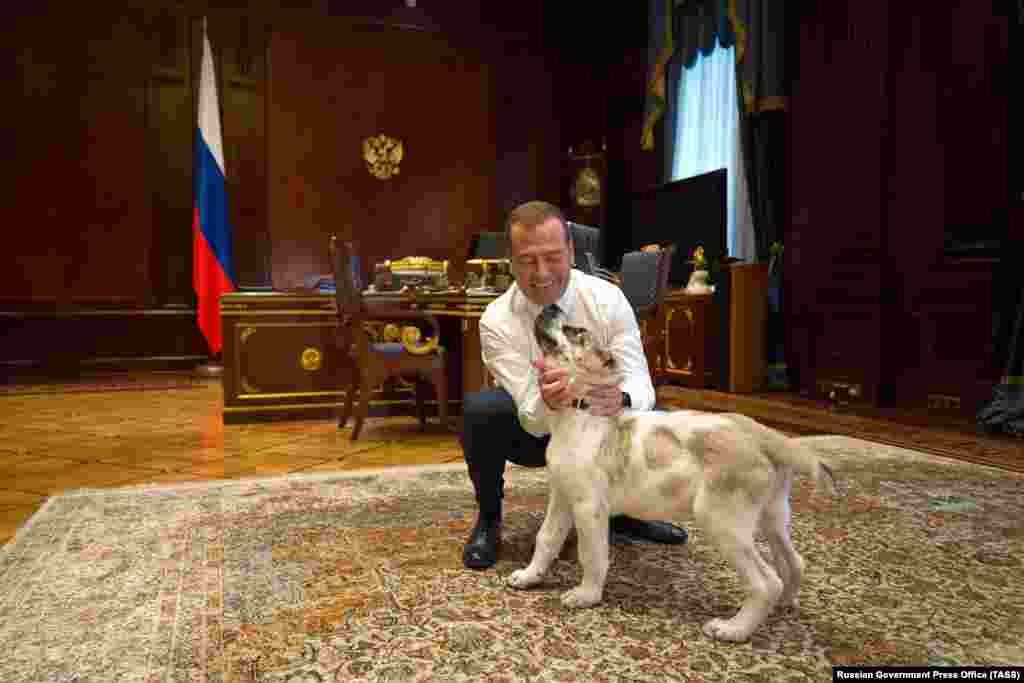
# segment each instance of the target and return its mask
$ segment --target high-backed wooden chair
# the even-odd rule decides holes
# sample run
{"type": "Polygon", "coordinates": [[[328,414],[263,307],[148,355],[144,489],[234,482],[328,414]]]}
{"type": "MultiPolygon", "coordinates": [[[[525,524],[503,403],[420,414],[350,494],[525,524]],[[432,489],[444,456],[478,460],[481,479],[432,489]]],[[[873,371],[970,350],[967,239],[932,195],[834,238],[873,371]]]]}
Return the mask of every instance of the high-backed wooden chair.
{"type": "Polygon", "coordinates": [[[643,345],[649,368],[653,372],[658,366],[659,354],[664,353],[665,331],[659,323],[668,289],[668,278],[676,245],[670,245],[657,251],[633,251],[624,255],[620,274],[622,290],[636,313],[640,328],[643,345]]]}
{"type": "Polygon", "coordinates": [[[330,239],[330,254],[336,286],[335,293],[338,322],[336,344],[342,362],[338,364],[339,372],[349,371],[351,376],[338,426],[343,428],[352,414],[356,417],[351,439],[356,441],[367,416],[371,392],[389,378],[400,377],[415,380],[417,413],[421,425],[425,426],[424,391],[428,384],[433,386],[438,403],[438,413],[442,426],[448,426],[448,393],[445,349],[439,345],[439,327],[435,317],[427,312],[404,310],[396,307],[368,306],[358,286],[352,264],[355,248],[351,242],[342,242],[333,235],[330,239]],[[373,342],[364,326],[368,322],[394,322],[400,331],[401,342],[373,342]],[[357,392],[359,396],[358,405],[354,403],[357,392]]]}

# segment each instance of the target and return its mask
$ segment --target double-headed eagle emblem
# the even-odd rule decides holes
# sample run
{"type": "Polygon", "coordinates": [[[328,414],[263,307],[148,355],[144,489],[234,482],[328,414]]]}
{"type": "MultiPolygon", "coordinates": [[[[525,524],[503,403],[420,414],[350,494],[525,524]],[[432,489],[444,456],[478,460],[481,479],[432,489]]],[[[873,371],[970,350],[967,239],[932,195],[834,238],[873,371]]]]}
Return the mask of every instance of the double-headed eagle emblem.
{"type": "Polygon", "coordinates": [[[363,142],[363,157],[371,174],[378,179],[386,180],[399,173],[399,165],[404,155],[402,141],[381,134],[374,137],[367,138],[363,142]]]}

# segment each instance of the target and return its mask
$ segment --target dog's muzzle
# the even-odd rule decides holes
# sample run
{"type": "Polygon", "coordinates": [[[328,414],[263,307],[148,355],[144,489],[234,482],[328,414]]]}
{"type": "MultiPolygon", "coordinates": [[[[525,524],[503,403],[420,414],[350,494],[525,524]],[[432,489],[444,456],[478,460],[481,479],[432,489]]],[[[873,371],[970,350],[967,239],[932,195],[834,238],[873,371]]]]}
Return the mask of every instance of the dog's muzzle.
{"type": "Polygon", "coordinates": [[[560,310],[555,306],[547,306],[541,312],[535,320],[534,331],[537,341],[544,353],[554,353],[558,348],[558,343],[551,331],[557,328],[564,316],[560,310]]]}

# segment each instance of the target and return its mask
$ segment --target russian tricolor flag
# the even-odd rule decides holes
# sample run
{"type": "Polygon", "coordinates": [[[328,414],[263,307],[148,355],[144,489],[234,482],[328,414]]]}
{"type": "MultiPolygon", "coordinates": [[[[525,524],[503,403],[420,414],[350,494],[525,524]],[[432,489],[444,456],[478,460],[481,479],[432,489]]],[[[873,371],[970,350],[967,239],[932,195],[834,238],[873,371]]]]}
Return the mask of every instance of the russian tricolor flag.
{"type": "Polygon", "coordinates": [[[206,23],[204,18],[203,35],[203,47],[199,88],[198,122],[195,146],[193,235],[194,239],[193,285],[197,298],[197,321],[213,354],[220,352],[223,344],[219,304],[220,295],[236,290],[232,259],[231,229],[229,224],[225,180],[225,170],[218,98],[211,45],[206,33],[206,23]]]}

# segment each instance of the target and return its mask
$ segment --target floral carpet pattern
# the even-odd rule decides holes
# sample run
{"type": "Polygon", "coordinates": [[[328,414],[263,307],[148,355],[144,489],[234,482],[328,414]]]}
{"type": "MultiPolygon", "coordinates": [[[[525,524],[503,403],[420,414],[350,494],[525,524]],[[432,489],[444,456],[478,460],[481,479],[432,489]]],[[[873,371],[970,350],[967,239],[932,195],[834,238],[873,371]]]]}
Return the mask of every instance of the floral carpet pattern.
{"type": "Polygon", "coordinates": [[[546,502],[545,471],[508,468],[503,557],[493,570],[478,572],[461,567],[461,547],[474,520],[473,496],[463,466],[443,466],[190,484],[171,487],[76,491],[52,498],[0,553],[0,681],[51,683],[173,682],[306,683],[360,681],[828,681],[837,664],[1019,665],[1024,662],[1024,476],[845,437],[827,436],[802,439],[832,463],[842,488],[833,498],[801,480],[794,491],[793,538],[808,564],[799,611],[776,614],[745,644],[711,642],[700,632],[703,621],[735,611],[743,595],[736,576],[688,518],[677,520],[692,531],[688,546],[672,547],[620,540],[614,544],[604,603],[590,610],[569,611],[558,598],[581,577],[572,539],[543,585],[525,593],[505,587],[504,577],[527,562],[546,502]]]}

